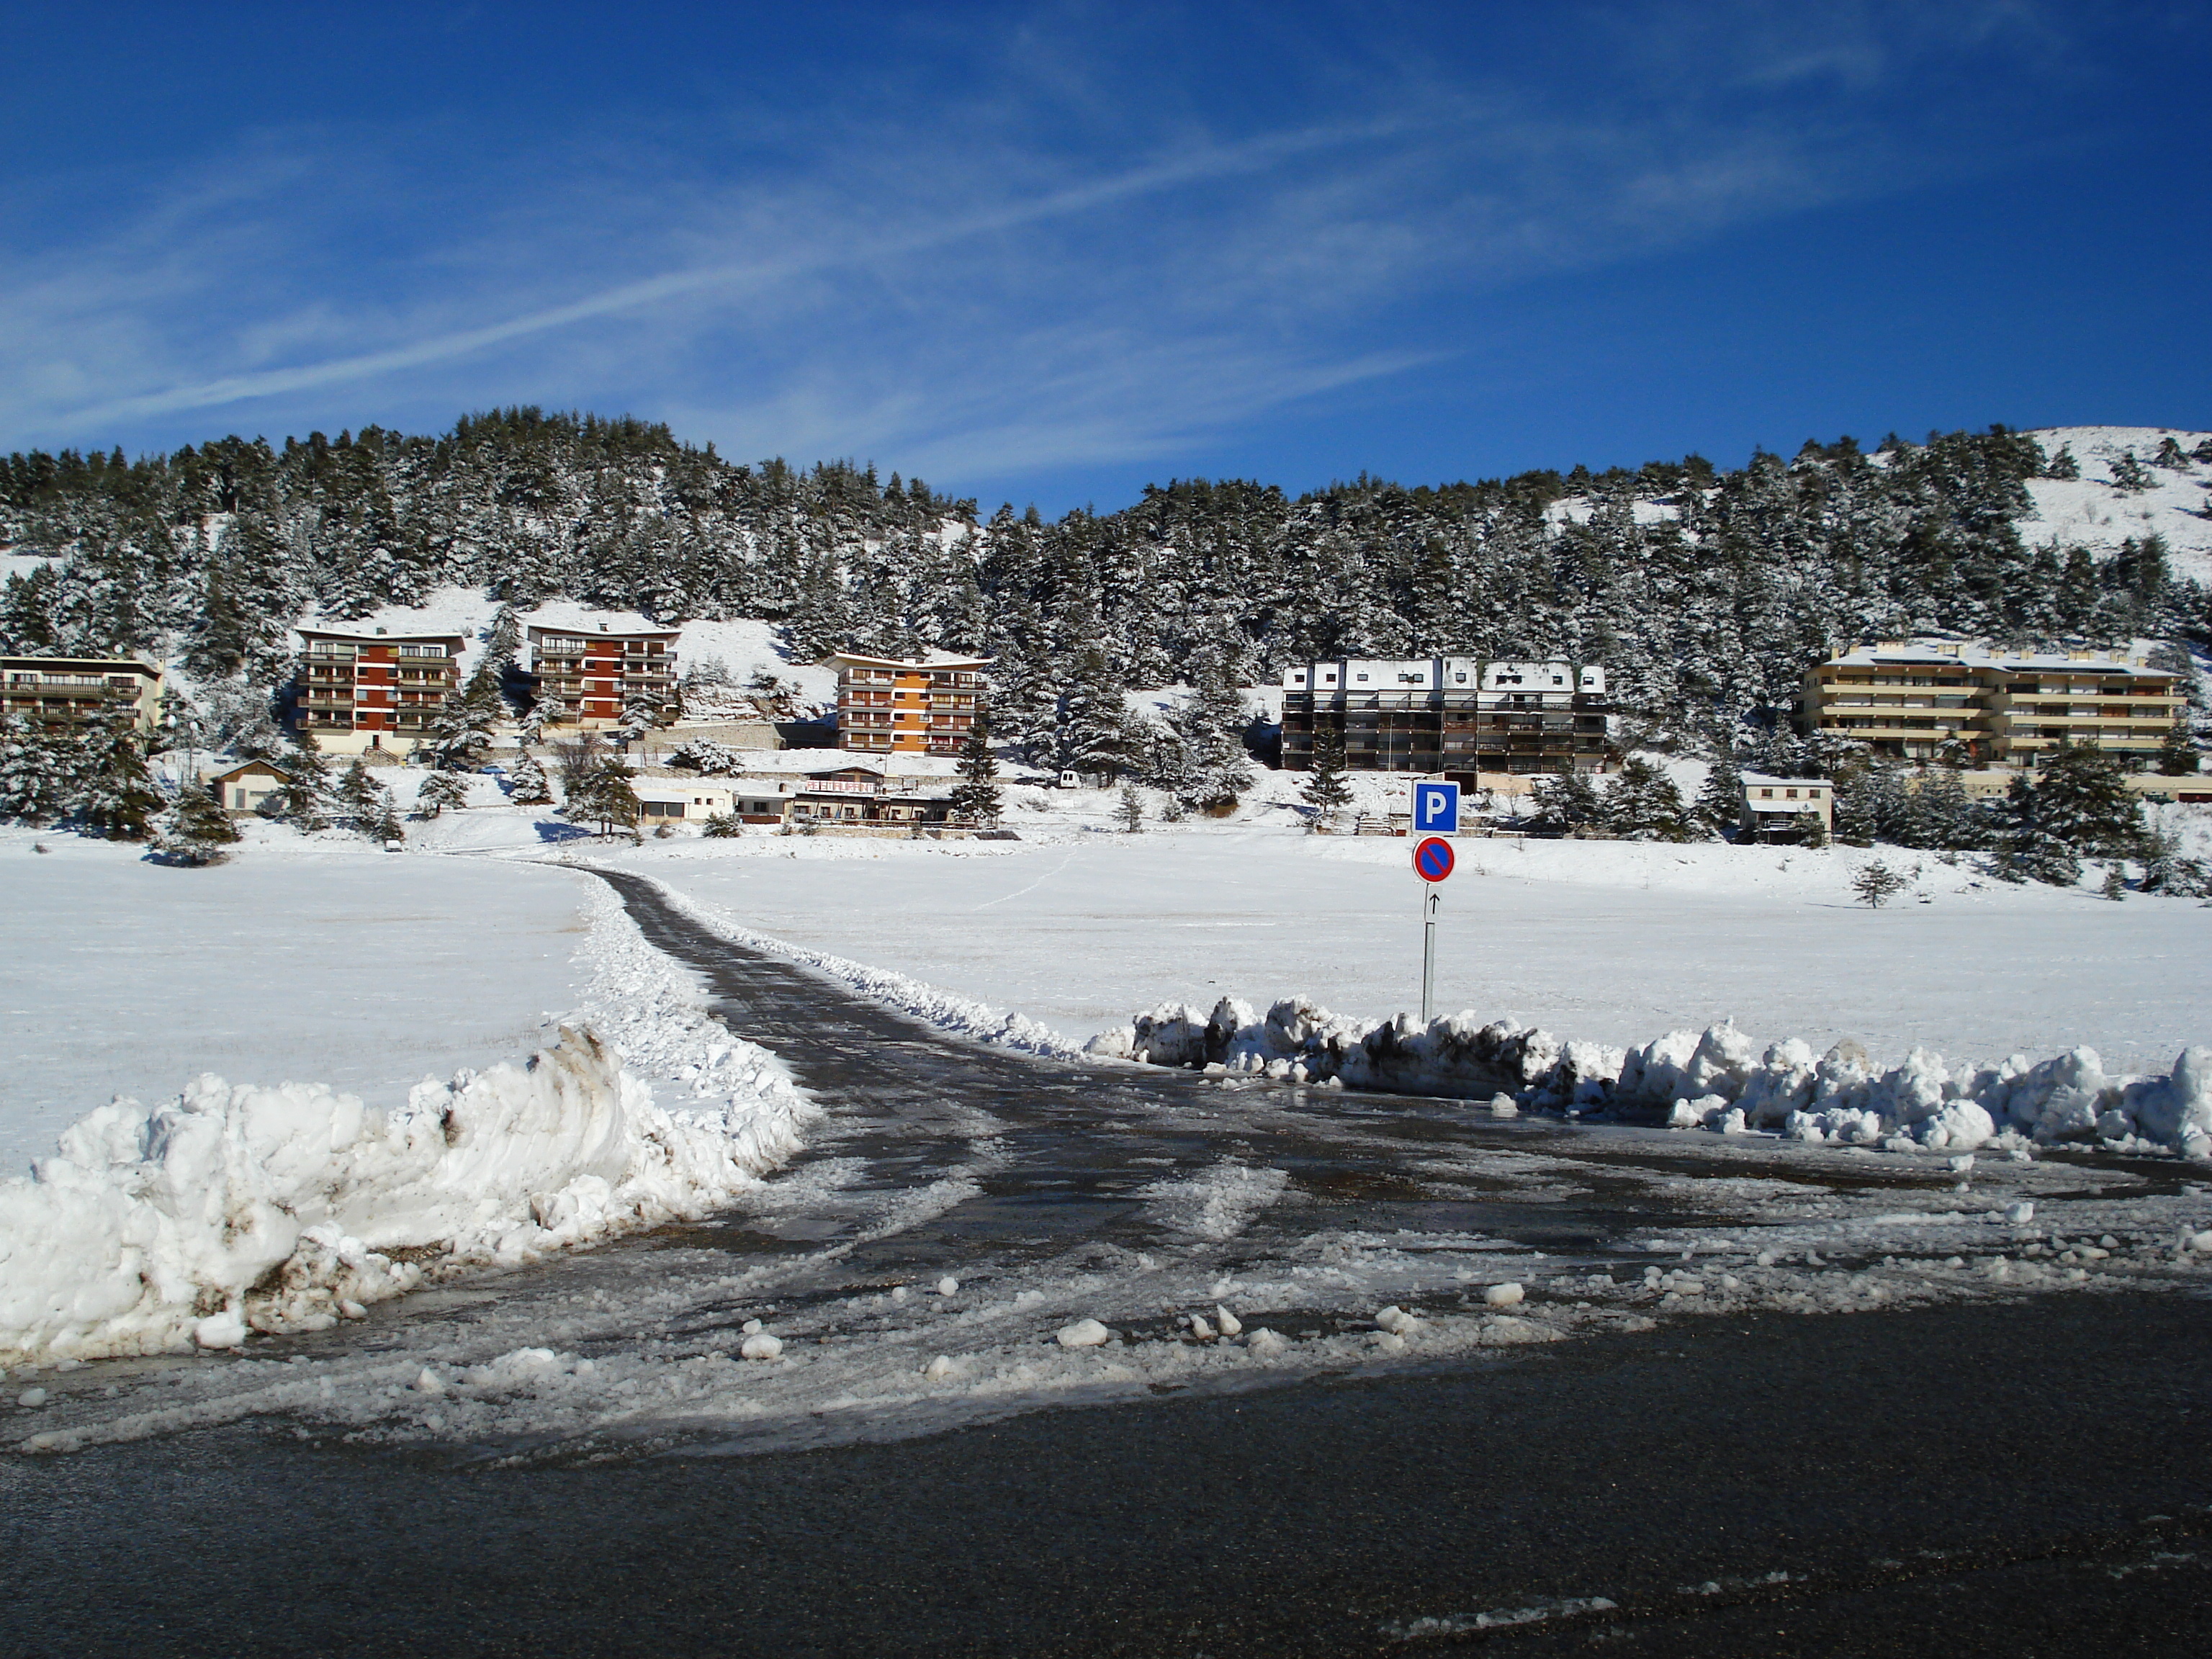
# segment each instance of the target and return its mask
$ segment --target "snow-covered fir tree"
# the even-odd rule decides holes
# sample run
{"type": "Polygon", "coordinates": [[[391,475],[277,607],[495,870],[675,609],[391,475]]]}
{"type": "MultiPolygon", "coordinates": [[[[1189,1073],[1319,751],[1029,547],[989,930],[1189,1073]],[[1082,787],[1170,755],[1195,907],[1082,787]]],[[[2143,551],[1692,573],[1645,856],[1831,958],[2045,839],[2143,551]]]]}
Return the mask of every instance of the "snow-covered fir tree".
{"type": "Polygon", "coordinates": [[[456,810],[465,806],[468,790],[465,775],[454,770],[442,769],[433,771],[423,781],[416,794],[416,815],[424,819],[434,819],[448,810],[456,810]]]}
{"type": "Polygon", "coordinates": [[[980,708],[959,751],[957,764],[961,781],[953,790],[950,803],[952,814],[965,822],[995,828],[1002,813],[1002,793],[997,782],[998,765],[991,744],[988,711],[980,708]]]}
{"type": "Polygon", "coordinates": [[[69,812],[77,793],[82,752],[75,744],[52,736],[30,721],[0,714],[0,820],[40,826],[53,823],[69,812]]]}
{"type": "Polygon", "coordinates": [[[1708,836],[1717,837],[1733,834],[1741,821],[1743,803],[1741,775],[1725,742],[1719,746],[1690,814],[1708,836]]]}
{"type": "Polygon", "coordinates": [[[1232,659],[1218,647],[1203,653],[1192,691],[1175,710],[1169,723],[1187,758],[1187,770],[1177,794],[1188,809],[1216,813],[1228,811],[1251,787],[1255,773],[1243,738],[1249,718],[1243,699],[1234,681],[1232,659]]]}
{"type": "Polygon", "coordinates": [[[1333,722],[1324,722],[1314,731],[1310,769],[1299,791],[1302,798],[1316,812],[1316,822],[1325,829],[1334,827],[1337,816],[1349,802],[1352,793],[1344,772],[1344,747],[1340,728],[1333,722]]]}
{"type": "Polygon", "coordinates": [[[88,828],[113,839],[139,841],[151,834],[153,817],[167,805],[149,769],[138,734],[128,720],[118,719],[94,726],[82,738],[82,757],[77,770],[74,810],[88,828]]]}
{"type": "Polygon", "coordinates": [[[303,831],[313,832],[328,828],[333,790],[326,758],[314,746],[311,736],[276,763],[284,781],[265,799],[260,810],[264,816],[290,823],[303,831]]]}
{"type": "Polygon", "coordinates": [[[574,823],[596,826],[601,836],[610,836],[619,830],[635,834],[641,813],[630,769],[618,758],[604,755],[590,762],[565,787],[561,815],[574,823]]]}
{"type": "Polygon", "coordinates": [[[1607,828],[1623,839],[1680,842],[1692,839],[1696,831],[1677,786],[1662,769],[1638,755],[1629,757],[1604,796],[1604,821],[1607,828]]]}
{"type": "Polygon", "coordinates": [[[2124,858],[2137,856],[2145,844],[2146,830],[2141,799],[2126,787],[2122,763],[2092,745],[2061,743],[2045,754],[2035,777],[2030,799],[2033,820],[2042,830],[2076,852],[2094,856],[2124,858]]]}
{"type": "Polygon", "coordinates": [[[181,789],[175,802],[155,819],[153,849],[158,860],[173,866],[196,867],[221,863],[228,856],[228,849],[241,839],[237,825],[206,787],[195,784],[181,789]]]}
{"type": "Polygon", "coordinates": [[[524,750],[507,776],[507,791],[510,800],[515,805],[537,805],[550,804],[552,798],[551,791],[542,766],[534,755],[524,750]]]}
{"type": "Polygon", "coordinates": [[[496,726],[507,713],[495,674],[488,664],[480,665],[466,683],[448,694],[430,720],[428,748],[436,765],[443,768],[474,768],[493,742],[496,726]]]}
{"type": "Polygon", "coordinates": [[[1111,670],[1104,647],[1094,643],[1083,649],[1060,701],[1054,735],[1054,759],[1059,769],[1103,782],[1111,779],[1132,765],[1131,737],[1121,684],[1111,670]]]}
{"type": "Polygon", "coordinates": [[[1532,804],[1539,823],[1565,832],[1600,827],[1606,822],[1606,804],[1589,775],[1575,772],[1540,777],[1532,793],[1532,804]]]}
{"type": "Polygon", "coordinates": [[[1115,810],[1115,821],[1123,833],[1134,834],[1142,833],[1145,805],[1143,797],[1133,782],[1124,781],[1116,796],[1115,810]]]}

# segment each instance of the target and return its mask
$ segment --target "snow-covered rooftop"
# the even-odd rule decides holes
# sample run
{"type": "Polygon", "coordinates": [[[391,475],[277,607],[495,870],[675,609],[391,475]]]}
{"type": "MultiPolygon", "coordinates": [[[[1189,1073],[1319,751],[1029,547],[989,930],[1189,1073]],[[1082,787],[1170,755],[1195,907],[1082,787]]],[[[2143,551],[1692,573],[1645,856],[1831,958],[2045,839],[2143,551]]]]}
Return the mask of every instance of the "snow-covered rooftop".
{"type": "Polygon", "coordinates": [[[2043,671],[2158,674],[2166,672],[2149,667],[2146,647],[2131,647],[2124,653],[2103,651],[2035,652],[2002,650],[1983,642],[1917,639],[1904,641],[1854,643],[1830,656],[1829,662],[1859,666],[1905,664],[1952,665],[2002,672],[2043,671]]]}

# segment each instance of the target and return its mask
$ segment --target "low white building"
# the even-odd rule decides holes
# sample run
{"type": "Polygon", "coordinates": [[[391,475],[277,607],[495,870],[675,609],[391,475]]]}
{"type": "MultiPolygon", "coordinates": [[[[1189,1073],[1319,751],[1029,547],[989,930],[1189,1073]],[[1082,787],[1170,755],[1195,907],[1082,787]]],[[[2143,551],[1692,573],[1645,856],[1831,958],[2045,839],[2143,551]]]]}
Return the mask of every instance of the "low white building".
{"type": "Polygon", "coordinates": [[[1786,778],[1747,772],[1741,775],[1742,795],[1741,831],[1753,839],[1808,839],[1810,822],[1817,818],[1820,842],[1832,838],[1833,785],[1826,779],[1786,778]]]}

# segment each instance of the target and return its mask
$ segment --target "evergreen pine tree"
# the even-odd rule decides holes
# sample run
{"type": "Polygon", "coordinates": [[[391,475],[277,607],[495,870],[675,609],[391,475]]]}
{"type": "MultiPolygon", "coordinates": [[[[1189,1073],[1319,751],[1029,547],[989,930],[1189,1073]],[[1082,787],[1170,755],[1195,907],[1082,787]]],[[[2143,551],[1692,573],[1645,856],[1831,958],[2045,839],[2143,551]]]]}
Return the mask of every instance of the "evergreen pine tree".
{"type": "Polygon", "coordinates": [[[1333,829],[1338,814],[1352,799],[1352,791],[1344,772],[1345,757],[1341,730],[1333,720],[1318,724],[1314,732],[1309,773],[1300,789],[1301,798],[1316,811],[1316,823],[1323,829],[1333,829]]]}
{"type": "Polygon", "coordinates": [[[374,811],[377,794],[380,787],[369,774],[363,759],[357,756],[342,774],[331,795],[339,812],[366,834],[366,824],[374,811]]]}
{"type": "Polygon", "coordinates": [[[2030,879],[2061,887],[2077,885],[2081,874],[2075,847],[2040,818],[2036,810],[2035,790],[2024,776],[2014,776],[2008,787],[1994,872],[2002,878],[2016,883],[2030,879]]]}
{"type": "Polygon", "coordinates": [[[1912,796],[1913,822],[1918,836],[1910,845],[1944,850],[1963,850],[1979,846],[1984,839],[1978,812],[1955,770],[1938,767],[1925,772],[1912,796]]]}
{"type": "Polygon", "coordinates": [[[2069,446],[2062,445],[2056,455],[2051,458],[2044,476],[2055,480],[2073,481],[2080,478],[2079,465],[2069,446]]]}
{"type": "Polygon", "coordinates": [[[549,805],[553,798],[542,766],[536,757],[526,750],[520,755],[507,780],[509,799],[514,804],[526,805],[549,805]]]}
{"type": "Polygon", "coordinates": [[[2165,775],[2186,775],[2198,772],[2201,765],[2201,756],[2186,720],[2176,722],[2165,735],[2157,753],[2158,770],[2165,775]]]}
{"type": "Polygon", "coordinates": [[[2144,892],[2191,898],[2212,898],[2212,863],[2185,854],[2179,837],[2162,825],[2150,829],[2142,856],[2144,870],[2142,889],[2144,892]]]}
{"type": "Polygon", "coordinates": [[[432,718],[429,728],[430,747],[438,767],[471,769],[481,763],[483,755],[492,742],[496,724],[507,713],[495,674],[488,663],[480,665],[466,684],[449,694],[432,718]]]}
{"type": "Polygon", "coordinates": [[[2144,847],[2146,831],[2140,799],[2127,788],[2120,762],[2090,744],[2061,743],[2045,755],[2032,793],[2035,821],[2071,849],[2086,854],[2119,857],[2133,857],[2144,847]]]}
{"type": "Polygon", "coordinates": [[[560,815],[574,823],[598,825],[601,836],[612,836],[618,829],[629,832],[635,840],[641,811],[629,768],[617,757],[603,757],[592,762],[567,788],[560,815]]]}
{"type": "Polygon", "coordinates": [[[495,682],[518,663],[523,641],[523,629],[513,603],[502,601],[487,630],[483,670],[489,670],[495,682]]]}
{"type": "Polygon", "coordinates": [[[277,763],[285,781],[265,799],[260,810],[264,816],[292,823],[307,833],[329,828],[328,814],[331,789],[327,761],[315,746],[311,734],[303,734],[300,746],[277,763]]]}
{"type": "Polygon", "coordinates": [[[1741,822],[1743,802],[1741,775],[1727,747],[1719,748],[1692,809],[1692,818],[1711,836],[1726,837],[1734,832],[1741,822]]]}
{"type": "Polygon", "coordinates": [[[371,781],[370,792],[363,814],[356,822],[359,831],[370,840],[384,847],[404,841],[405,832],[391,789],[379,781],[371,781]]]}
{"type": "Polygon", "coordinates": [[[998,774],[997,762],[991,745],[988,714],[980,708],[958,753],[957,766],[962,782],[952,792],[950,809],[957,817],[968,822],[993,828],[998,825],[1002,810],[1002,793],[995,781],[998,774]]]}
{"type": "Polygon", "coordinates": [[[159,861],[179,866],[202,866],[222,862],[228,857],[227,848],[240,841],[240,833],[230,817],[206,788],[195,785],[184,787],[174,804],[156,819],[153,846],[159,861]]]}
{"type": "Polygon", "coordinates": [[[1176,711],[1170,722],[1188,759],[1188,774],[1183,787],[1183,803],[1191,809],[1220,815],[1234,809],[1241,794],[1251,786],[1254,775],[1242,736],[1249,717],[1225,654],[1217,650],[1206,653],[1192,693],[1176,711]]]}
{"type": "Polygon", "coordinates": [[[2123,451],[2110,462],[2112,487],[2124,493],[2139,493],[2149,489],[2154,482],[2148,470],[2131,451],[2123,451]]]}
{"type": "Polygon", "coordinates": [[[1124,781],[1116,799],[1115,817],[1121,830],[1126,833],[1133,834],[1142,833],[1144,801],[1133,782],[1124,781]]]}
{"type": "Polygon", "coordinates": [[[149,773],[137,732],[126,720],[112,720],[94,728],[86,739],[75,809],[88,827],[114,839],[140,842],[150,835],[154,816],[166,805],[149,773]]]}
{"type": "Polygon", "coordinates": [[[1132,761],[1123,690],[1111,670],[1104,646],[1094,643],[1082,647],[1060,701],[1054,736],[1055,758],[1060,768],[1085,777],[1109,781],[1128,768],[1132,761]]]}
{"type": "Polygon", "coordinates": [[[1615,834],[1626,840],[1681,842],[1690,838],[1686,810],[1678,787],[1662,769],[1641,757],[1629,757],[1604,799],[1605,823],[1615,834]]]}
{"type": "Polygon", "coordinates": [[[1532,793],[1538,822],[1549,828],[1566,832],[1603,826],[1606,819],[1606,805],[1589,775],[1575,771],[1540,779],[1532,793]]]}
{"type": "Polygon", "coordinates": [[[442,769],[434,771],[425,780],[416,794],[416,816],[426,820],[437,818],[445,811],[459,809],[466,805],[467,787],[465,775],[458,771],[442,769]]]}
{"type": "Polygon", "coordinates": [[[31,722],[0,714],[0,819],[37,826],[52,823],[68,811],[76,792],[76,757],[69,749],[31,722]]]}
{"type": "Polygon", "coordinates": [[[1871,846],[1876,837],[1877,823],[1872,764],[1863,762],[1841,769],[1832,781],[1833,833],[1835,839],[1850,846],[1871,846]]]}

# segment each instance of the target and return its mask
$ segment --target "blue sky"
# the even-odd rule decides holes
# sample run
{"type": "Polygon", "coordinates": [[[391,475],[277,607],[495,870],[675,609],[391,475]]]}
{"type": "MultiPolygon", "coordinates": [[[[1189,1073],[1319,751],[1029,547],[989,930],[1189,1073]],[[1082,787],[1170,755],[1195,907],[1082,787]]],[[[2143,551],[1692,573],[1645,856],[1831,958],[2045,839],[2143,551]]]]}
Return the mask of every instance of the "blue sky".
{"type": "Polygon", "coordinates": [[[1721,463],[1842,433],[2097,422],[2212,428],[2205,157],[2212,153],[2212,15],[2201,4],[1404,5],[659,6],[642,16],[602,6],[10,8],[11,89],[0,116],[0,446],[165,447],[222,434],[446,428],[461,410],[520,402],[657,418],[734,458],[854,456],[983,501],[1111,507],[1170,476],[1259,477],[1297,491],[1364,471],[1413,483],[1704,453],[1721,463]]]}

